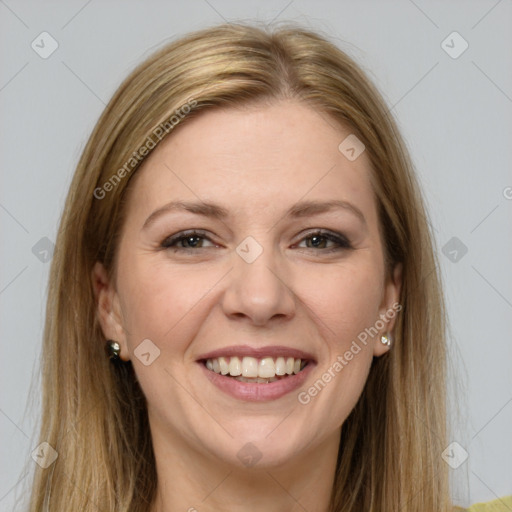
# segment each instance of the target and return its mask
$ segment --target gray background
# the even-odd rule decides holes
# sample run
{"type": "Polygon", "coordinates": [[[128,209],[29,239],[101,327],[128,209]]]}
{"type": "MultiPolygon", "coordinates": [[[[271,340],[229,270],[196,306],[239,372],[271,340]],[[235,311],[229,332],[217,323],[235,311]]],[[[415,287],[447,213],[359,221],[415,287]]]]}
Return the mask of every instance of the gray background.
{"type": "MultiPolygon", "coordinates": [[[[138,1],[108,2],[78,0],[55,2],[0,0],[1,75],[0,80],[1,158],[0,218],[2,229],[0,278],[1,328],[0,471],[0,510],[12,510],[15,497],[26,494],[27,474],[36,466],[29,455],[39,442],[35,433],[39,387],[38,368],[49,263],[48,240],[54,241],[64,199],[80,153],[105,104],[128,72],[163,42],[190,31],[223,21],[292,20],[327,34],[364,67],[388,101],[410,149],[430,210],[446,291],[450,321],[451,389],[459,389],[450,409],[453,426],[450,438],[470,453],[466,462],[452,470],[454,500],[462,506],[512,493],[512,336],[512,239],[510,235],[512,215],[512,66],[512,0],[429,2],[425,0],[401,0],[380,2],[279,0],[275,1],[193,0],[189,2],[138,1]],[[30,46],[43,30],[49,32],[60,46],[45,60],[30,46]],[[470,46],[457,58],[452,58],[440,44],[456,30],[470,46]],[[26,408],[31,385],[35,394],[33,409],[26,408]]],[[[452,53],[460,51],[463,40],[447,39],[452,53]]]]}

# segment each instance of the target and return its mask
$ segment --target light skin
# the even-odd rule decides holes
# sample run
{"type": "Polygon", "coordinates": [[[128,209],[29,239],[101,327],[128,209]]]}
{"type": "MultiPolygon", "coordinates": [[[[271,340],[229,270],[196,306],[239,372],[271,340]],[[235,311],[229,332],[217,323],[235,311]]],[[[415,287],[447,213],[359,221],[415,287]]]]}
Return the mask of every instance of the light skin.
{"type": "Polygon", "coordinates": [[[148,402],[148,412],[158,474],[158,490],[153,512],[177,510],[292,511],[324,512],[328,509],[342,425],[361,395],[373,358],[382,356],[390,348],[381,343],[380,335],[393,330],[392,318],[336,375],[307,405],[300,404],[296,395],[312,386],[351,345],[360,333],[373,325],[400,300],[401,269],[398,264],[389,275],[385,269],[376,200],[370,184],[370,164],[365,153],[351,162],[337,148],[349,132],[302,103],[290,100],[243,108],[208,111],[182,125],[156,148],[133,178],[118,254],[116,282],[111,282],[100,262],[94,267],[93,280],[98,302],[98,314],[105,337],[119,342],[122,360],[131,360],[148,402]],[[314,354],[315,366],[302,387],[275,400],[254,403],[229,396],[209,382],[196,359],[209,351],[235,345],[292,347],[314,354]],[[143,227],[151,213],[172,201],[217,204],[228,211],[222,219],[176,209],[165,212],[143,227]],[[296,216],[286,215],[291,208],[307,201],[323,203],[342,200],[352,206],[296,216]],[[135,356],[137,346],[147,338],[159,348],[161,354],[147,367],[135,356]],[[249,264],[235,250],[250,235],[264,251],[249,264]],[[236,455],[249,442],[262,454],[256,465],[249,467],[236,455]],[[160,244],[172,235],[195,229],[200,235],[163,249],[160,244]],[[317,234],[320,230],[349,240],[350,248],[317,234]]]}

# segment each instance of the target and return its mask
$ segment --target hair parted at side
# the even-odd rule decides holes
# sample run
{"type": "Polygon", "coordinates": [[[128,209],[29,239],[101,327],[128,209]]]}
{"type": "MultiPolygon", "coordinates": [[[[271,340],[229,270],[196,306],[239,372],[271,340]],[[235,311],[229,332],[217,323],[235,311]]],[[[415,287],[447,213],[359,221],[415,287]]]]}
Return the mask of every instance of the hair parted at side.
{"type": "Polygon", "coordinates": [[[63,212],[50,273],[42,360],[43,392],[40,442],[47,441],[60,455],[49,469],[36,468],[29,511],[147,511],[154,497],[157,480],[145,400],[130,363],[114,366],[104,354],[105,341],[96,314],[96,305],[90,276],[95,262],[100,260],[115,280],[116,254],[125,209],[127,185],[159,140],[155,135],[186,104],[191,110],[178,121],[180,125],[207,109],[244,105],[254,101],[300,100],[352,132],[363,142],[372,165],[371,179],[379,210],[388,268],[399,262],[403,263],[402,310],[396,321],[393,349],[384,356],[374,359],[367,383],[357,404],[343,425],[331,506],[333,512],[384,512],[402,510],[409,512],[442,512],[450,510],[447,466],[440,456],[446,444],[445,339],[445,311],[432,236],[410,159],[395,124],[381,96],[353,60],[324,37],[299,27],[287,26],[272,30],[243,24],[225,24],[192,33],[163,47],[138,66],[123,82],[103,112],[83,152],[72,181],[63,212]],[[129,166],[125,165],[141,147],[146,147],[145,155],[129,166]],[[112,186],[112,175],[124,176],[112,186]]]}

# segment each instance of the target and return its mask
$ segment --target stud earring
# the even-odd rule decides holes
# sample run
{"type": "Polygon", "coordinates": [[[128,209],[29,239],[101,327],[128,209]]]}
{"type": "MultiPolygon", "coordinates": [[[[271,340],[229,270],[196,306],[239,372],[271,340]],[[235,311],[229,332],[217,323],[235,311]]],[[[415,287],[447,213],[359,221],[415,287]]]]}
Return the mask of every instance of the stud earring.
{"type": "Polygon", "coordinates": [[[381,336],[381,343],[385,345],[389,346],[391,345],[391,341],[390,337],[388,334],[388,333],[381,336]]]}
{"type": "Polygon", "coordinates": [[[120,354],[121,348],[118,342],[117,342],[113,340],[108,340],[105,345],[106,352],[110,359],[116,361],[120,360],[120,354]]]}

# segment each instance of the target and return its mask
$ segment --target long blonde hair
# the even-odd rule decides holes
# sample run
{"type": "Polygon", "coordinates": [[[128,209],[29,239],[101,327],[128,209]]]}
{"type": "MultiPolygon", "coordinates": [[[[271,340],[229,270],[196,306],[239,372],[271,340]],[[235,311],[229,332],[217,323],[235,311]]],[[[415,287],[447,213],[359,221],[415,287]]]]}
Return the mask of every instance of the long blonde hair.
{"type": "Polygon", "coordinates": [[[270,30],[242,24],[227,24],[192,33],[162,48],[136,68],[121,85],[100,118],[82,154],[65,203],[50,273],[42,362],[43,392],[40,442],[48,442],[60,455],[48,469],[36,468],[29,511],[148,511],[154,498],[157,479],[144,397],[130,363],[118,366],[111,364],[104,352],[105,341],[96,316],[96,305],[90,276],[95,261],[102,261],[111,277],[115,275],[117,242],[124,219],[127,186],[143,160],[164,137],[155,136],[184,105],[192,105],[179,120],[180,125],[206,109],[239,105],[258,100],[296,98],[349,129],[364,143],[372,165],[371,179],[378,205],[389,271],[397,262],[403,263],[403,282],[400,301],[403,308],[395,325],[393,350],[374,360],[364,391],[342,428],[331,511],[346,512],[372,511],[443,512],[450,509],[447,467],[440,455],[446,445],[445,318],[443,298],[429,223],[407,151],[384,101],[355,62],[323,36],[295,26],[270,30]],[[141,147],[147,147],[146,156],[130,160],[141,147]]]}

